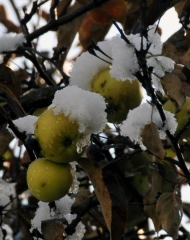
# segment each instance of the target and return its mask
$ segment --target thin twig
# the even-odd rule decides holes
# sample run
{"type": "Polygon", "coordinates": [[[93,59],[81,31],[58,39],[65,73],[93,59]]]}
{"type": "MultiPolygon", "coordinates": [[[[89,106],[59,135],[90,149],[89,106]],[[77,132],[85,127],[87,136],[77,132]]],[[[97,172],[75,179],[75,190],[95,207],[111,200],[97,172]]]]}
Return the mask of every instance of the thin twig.
{"type": "Polygon", "coordinates": [[[93,1],[92,1],[78,9],[77,10],[70,13],[56,20],[55,19],[51,19],[46,25],[38,29],[32,33],[27,35],[26,37],[27,41],[31,41],[49,31],[55,28],[56,27],[58,27],[72,21],[73,20],[78,17],[90,10],[101,5],[102,4],[110,0],[97,0],[95,5],[93,1]]]}

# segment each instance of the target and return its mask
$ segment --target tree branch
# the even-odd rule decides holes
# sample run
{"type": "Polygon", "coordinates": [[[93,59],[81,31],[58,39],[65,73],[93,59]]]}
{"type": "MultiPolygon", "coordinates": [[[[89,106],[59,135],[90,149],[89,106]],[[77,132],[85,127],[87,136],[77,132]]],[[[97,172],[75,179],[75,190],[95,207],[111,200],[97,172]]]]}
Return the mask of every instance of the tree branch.
{"type": "Polygon", "coordinates": [[[60,18],[56,20],[54,19],[50,19],[49,23],[48,23],[44,26],[39,29],[38,29],[32,33],[27,35],[26,37],[27,41],[31,41],[49,31],[55,28],[72,21],[74,19],[80,16],[90,10],[97,7],[106,2],[110,0],[95,0],[97,1],[92,1],[89,3],[83,6],[75,11],[60,18]]]}

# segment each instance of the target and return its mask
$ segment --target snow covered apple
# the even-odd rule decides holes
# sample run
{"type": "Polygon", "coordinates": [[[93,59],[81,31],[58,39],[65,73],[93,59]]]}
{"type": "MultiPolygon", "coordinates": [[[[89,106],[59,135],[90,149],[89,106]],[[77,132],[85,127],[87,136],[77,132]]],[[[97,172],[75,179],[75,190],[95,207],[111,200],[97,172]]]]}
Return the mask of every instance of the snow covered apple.
{"type": "Polygon", "coordinates": [[[66,163],[70,162],[75,161],[83,154],[85,148],[89,142],[91,133],[97,133],[101,132],[104,128],[107,122],[105,108],[106,110],[106,105],[103,97],[98,94],[82,90],[75,86],[70,86],[56,92],[54,99],[51,106],[47,110],[43,112],[35,123],[35,131],[34,129],[35,136],[41,148],[43,155],[50,160],[55,162],[62,163],[66,163]]]}
{"type": "Polygon", "coordinates": [[[61,198],[67,194],[72,184],[73,179],[70,164],[61,164],[50,161],[48,159],[44,158],[39,158],[32,162],[29,167],[27,171],[27,183],[30,190],[33,195],[38,199],[44,202],[49,202],[57,200],[61,198]]]}
{"type": "Polygon", "coordinates": [[[73,122],[66,116],[62,113],[55,115],[53,112],[53,108],[50,108],[43,113],[38,119],[35,124],[35,137],[38,141],[40,145],[43,155],[47,158],[55,162],[62,163],[74,161],[78,159],[84,151],[77,152],[77,144],[78,140],[84,136],[79,131],[77,121],[73,122]]]}
{"type": "MultiPolygon", "coordinates": [[[[102,42],[98,43],[98,47],[107,55],[104,55],[98,51],[97,54],[101,59],[95,57],[91,55],[87,52],[83,53],[76,61],[73,65],[72,71],[70,73],[70,85],[76,85],[81,88],[87,90],[101,94],[104,97],[107,104],[108,122],[119,123],[126,119],[129,110],[139,106],[142,100],[141,85],[132,72],[134,67],[134,72],[138,70],[137,64],[131,64],[132,60],[135,55],[130,53],[126,47],[126,43],[124,43],[122,53],[119,49],[113,59],[112,42],[114,41],[110,41],[102,42]],[[118,59],[118,63],[115,68],[114,64],[117,55],[122,56],[121,55],[130,57],[127,59],[118,59]],[[85,65],[85,69],[81,67],[85,65]],[[100,60],[104,59],[105,61],[100,60]],[[107,57],[110,56],[111,58],[107,57]]],[[[115,39],[120,43],[120,38],[115,39]]],[[[129,51],[131,51],[130,47],[129,51]]]]}
{"type": "MultiPolygon", "coordinates": [[[[173,113],[174,113],[178,123],[178,126],[176,132],[177,132],[183,127],[190,117],[190,97],[186,97],[186,101],[181,110],[177,113],[176,114],[176,109],[174,103],[170,100],[167,101],[163,106],[164,109],[173,113]]],[[[190,137],[190,130],[188,127],[184,132],[181,138],[181,139],[184,138],[189,139],[190,137]]]]}
{"type": "Polygon", "coordinates": [[[140,86],[138,80],[128,81],[120,81],[112,77],[111,76],[109,72],[111,70],[108,68],[101,71],[93,78],[92,83],[91,91],[96,92],[102,95],[105,99],[108,105],[107,104],[108,121],[115,123],[120,122],[121,122],[126,119],[126,117],[130,109],[133,109],[140,105],[142,98],[142,96],[140,86]]]}

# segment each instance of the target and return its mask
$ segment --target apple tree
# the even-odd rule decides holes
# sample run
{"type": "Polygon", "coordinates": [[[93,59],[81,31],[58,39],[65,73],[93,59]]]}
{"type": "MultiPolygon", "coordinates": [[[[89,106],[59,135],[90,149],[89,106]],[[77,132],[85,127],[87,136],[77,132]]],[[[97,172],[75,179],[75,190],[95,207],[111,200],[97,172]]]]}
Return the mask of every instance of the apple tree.
{"type": "Polygon", "coordinates": [[[44,239],[48,240],[65,239],[105,240],[146,239],[190,239],[189,225],[185,221],[190,219],[190,203],[183,198],[189,194],[190,174],[188,167],[190,160],[190,89],[190,40],[190,4],[188,0],[54,0],[17,1],[12,0],[5,2],[0,1],[0,60],[0,143],[1,169],[0,196],[1,216],[0,233],[1,239],[44,239]],[[176,12],[182,27],[164,42],[161,41],[162,30],[159,25],[162,15],[173,6],[176,12]],[[117,33],[110,38],[108,33],[114,28],[117,33]]]}

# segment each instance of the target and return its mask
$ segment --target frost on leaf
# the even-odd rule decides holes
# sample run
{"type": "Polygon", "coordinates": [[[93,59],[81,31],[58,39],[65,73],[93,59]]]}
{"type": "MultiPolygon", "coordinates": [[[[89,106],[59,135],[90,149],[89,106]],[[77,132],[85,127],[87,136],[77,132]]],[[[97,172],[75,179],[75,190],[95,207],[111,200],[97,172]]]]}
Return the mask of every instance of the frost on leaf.
{"type": "Polygon", "coordinates": [[[147,103],[143,103],[143,104],[136,108],[132,110],[130,110],[127,118],[123,123],[121,126],[121,133],[124,135],[128,136],[131,140],[140,144],[143,146],[141,135],[141,132],[145,125],[150,123],[153,122],[158,130],[159,134],[160,139],[165,139],[166,135],[164,131],[168,129],[173,135],[175,132],[177,127],[177,123],[174,114],[171,113],[167,111],[164,111],[164,112],[166,116],[166,121],[163,125],[163,123],[159,114],[158,110],[154,107],[147,103]]]}
{"type": "Polygon", "coordinates": [[[149,192],[144,196],[143,200],[144,206],[144,210],[148,217],[151,218],[154,224],[155,230],[158,232],[161,228],[161,221],[156,210],[156,206],[157,200],[159,195],[157,194],[166,192],[169,193],[170,191],[171,195],[174,192],[176,184],[174,183],[178,182],[178,175],[176,166],[172,166],[172,167],[165,164],[161,164],[156,158],[156,161],[153,166],[155,167],[151,170],[151,188],[149,192]]]}
{"type": "Polygon", "coordinates": [[[142,130],[141,137],[142,137],[142,141],[143,143],[146,147],[152,154],[156,156],[160,159],[163,159],[165,155],[165,151],[161,141],[159,135],[158,131],[154,123],[151,122],[150,124],[146,124],[142,130]]]}
{"type": "Polygon", "coordinates": [[[56,91],[52,104],[49,108],[54,107],[54,114],[56,115],[62,112],[66,116],[68,116],[71,121],[76,121],[79,126],[79,132],[84,133],[85,138],[81,141],[81,145],[83,144],[82,141],[84,140],[84,146],[91,133],[97,133],[102,132],[106,125],[107,119],[107,115],[105,111],[106,107],[106,104],[103,97],[99,94],[87,91],[81,89],[76,86],[69,86],[61,90],[56,91]]]}
{"type": "Polygon", "coordinates": [[[165,91],[170,98],[175,104],[176,108],[176,111],[179,112],[182,108],[185,103],[186,99],[186,97],[184,93],[182,93],[182,89],[183,83],[181,82],[185,80],[185,76],[181,71],[176,69],[172,73],[168,73],[163,77],[161,81],[162,81],[163,87],[165,91]]]}
{"type": "Polygon", "coordinates": [[[163,229],[175,240],[178,238],[178,234],[179,226],[180,225],[183,213],[182,201],[181,201],[180,197],[175,194],[176,193],[164,192],[159,198],[156,205],[156,211],[158,215],[159,219],[163,229]]]}

